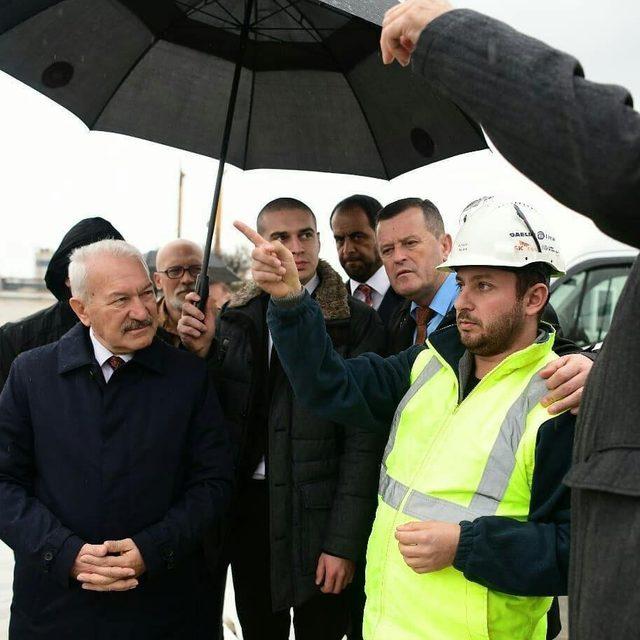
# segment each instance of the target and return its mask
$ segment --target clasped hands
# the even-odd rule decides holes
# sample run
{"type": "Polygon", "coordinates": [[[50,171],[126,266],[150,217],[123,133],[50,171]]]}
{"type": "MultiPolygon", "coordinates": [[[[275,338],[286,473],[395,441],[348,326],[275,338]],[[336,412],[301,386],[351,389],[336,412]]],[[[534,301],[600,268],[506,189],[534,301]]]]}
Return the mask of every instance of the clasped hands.
{"type": "Polygon", "coordinates": [[[127,591],[138,586],[138,578],[146,569],[142,555],[131,538],[113,541],[106,541],[101,544],[84,544],[77,556],[71,570],[71,576],[80,582],[83,589],[94,591],[127,591]]]}

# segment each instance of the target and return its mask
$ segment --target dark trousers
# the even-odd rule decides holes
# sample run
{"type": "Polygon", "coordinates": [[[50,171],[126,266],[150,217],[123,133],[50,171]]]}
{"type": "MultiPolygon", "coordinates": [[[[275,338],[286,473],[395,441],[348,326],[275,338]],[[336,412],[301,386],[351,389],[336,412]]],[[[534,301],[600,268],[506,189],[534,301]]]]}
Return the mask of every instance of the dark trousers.
{"type": "MultiPolygon", "coordinates": [[[[241,497],[237,517],[231,537],[231,562],[237,611],[241,626],[244,640],[288,640],[292,613],[288,610],[273,613],[272,608],[270,582],[270,566],[268,485],[266,481],[252,481],[241,497]]],[[[348,592],[338,595],[319,594],[303,604],[293,609],[293,622],[296,640],[341,640],[346,633],[349,614],[348,592]]]]}

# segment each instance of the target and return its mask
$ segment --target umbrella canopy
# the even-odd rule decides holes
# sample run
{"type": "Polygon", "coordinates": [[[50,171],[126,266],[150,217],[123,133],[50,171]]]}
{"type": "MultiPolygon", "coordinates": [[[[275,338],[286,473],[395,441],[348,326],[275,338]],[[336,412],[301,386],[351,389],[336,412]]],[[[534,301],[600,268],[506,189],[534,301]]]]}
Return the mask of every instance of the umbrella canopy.
{"type": "Polygon", "coordinates": [[[386,11],[392,7],[398,4],[398,0],[318,0],[324,4],[332,6],[339,9],[348,14],[357,16],[375,24],[381,25],[386,11]]]}
{"type": "MultiPolygon", "coordinates": [[[[310,0],[254,0],[251,12],[227,160],[241,169],[267,168],[309,170],[362,175],[387,179],[438,160],[486,147],[481,131],[455,105],[435,95],[423,81],[396,66],[383,67],[378,53],[379,27],[323,3],[310,0]]],[[[216,157],[220,150],[234,68],[240,47],[245,0],[12,0],[0,3],[0,69],[45,94],[77,115],[90,129],[117,132],[216,157]]],[[[359,3],[329,0],[343,10],[359,3]]],[[[374,0],[376,18],[384,8],[385,0],[374,0]]]]}

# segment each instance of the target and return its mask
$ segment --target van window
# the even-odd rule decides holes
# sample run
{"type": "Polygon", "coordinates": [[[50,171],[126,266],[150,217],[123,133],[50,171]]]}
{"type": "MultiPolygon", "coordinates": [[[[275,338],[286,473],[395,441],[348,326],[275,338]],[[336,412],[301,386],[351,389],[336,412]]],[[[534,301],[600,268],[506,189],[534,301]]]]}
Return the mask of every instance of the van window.
{"type": "Polygon", "coordinates": [[[595,268],[575,274],[557,287],[551,296],[551,302],[558,315],[565,335],[582,347],[601,342],[605,337],[610,327],[613,314],[630,271],[630,265],[617,265],[595,268]]]}

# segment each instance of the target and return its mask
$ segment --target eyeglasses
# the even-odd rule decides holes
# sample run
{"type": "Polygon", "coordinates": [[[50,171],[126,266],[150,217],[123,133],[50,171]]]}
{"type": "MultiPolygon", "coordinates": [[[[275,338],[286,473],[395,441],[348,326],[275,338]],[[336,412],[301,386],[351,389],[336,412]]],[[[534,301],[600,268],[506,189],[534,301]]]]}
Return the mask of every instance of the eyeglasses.
{"type": "Polygon", "coordinates": [[[173,266],[163,271],[159,271],[159,273],[165,273],[169,279],[179,279],[183,277],[185,271],[188,271],[190,276],[193,278],[197,278],[200,274],[202,270],[201,265],[192,265],[187,267],[181,266],[173,266]]]}

